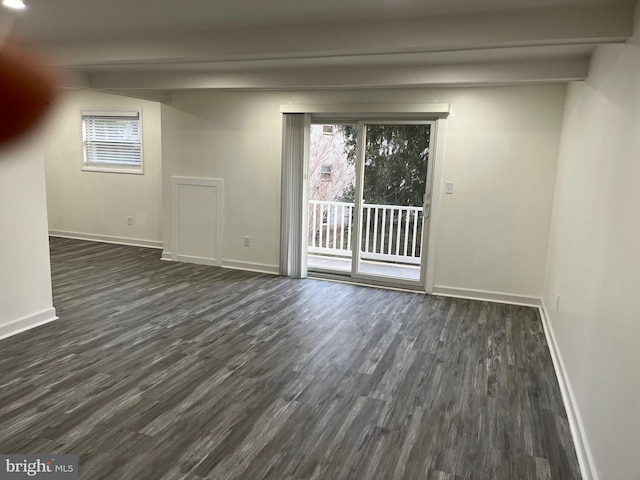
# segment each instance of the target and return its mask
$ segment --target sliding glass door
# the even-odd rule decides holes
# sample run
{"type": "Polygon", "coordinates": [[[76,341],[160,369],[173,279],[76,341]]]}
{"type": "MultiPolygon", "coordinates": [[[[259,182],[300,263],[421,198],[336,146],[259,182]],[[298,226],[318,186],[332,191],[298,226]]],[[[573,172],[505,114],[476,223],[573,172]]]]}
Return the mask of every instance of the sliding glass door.
{"type": "Polygon", "coordinates": [[[431,169],[429,163],[432,140],[433,122],[396,121],[367,121],[312,125],[309,172],[309,221],[308,266],[310,271],[338,274],[370,283],[410,287],[421,289],[425,283],[426,244],[430,201],[431,169]],[[330,147],[317,145],[328,143],[328,135],[335,135],[330,147]]]}

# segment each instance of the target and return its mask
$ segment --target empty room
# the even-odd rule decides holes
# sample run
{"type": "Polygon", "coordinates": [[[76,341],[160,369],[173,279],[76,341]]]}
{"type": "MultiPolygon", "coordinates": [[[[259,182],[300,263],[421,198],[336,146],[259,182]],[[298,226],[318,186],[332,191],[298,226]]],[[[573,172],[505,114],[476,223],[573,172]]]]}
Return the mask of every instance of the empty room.
{"type": "Polygon", "coordinates": [[[640,283],[640,41],[635,2],[604,0],[471,0],[207,2],[3,0],[0,9],[0,470],[0,479],[28,478],[190,480],[246,479],[497,480],[534,479],[639,480],[640,308],[635,301],[640,283]]]}

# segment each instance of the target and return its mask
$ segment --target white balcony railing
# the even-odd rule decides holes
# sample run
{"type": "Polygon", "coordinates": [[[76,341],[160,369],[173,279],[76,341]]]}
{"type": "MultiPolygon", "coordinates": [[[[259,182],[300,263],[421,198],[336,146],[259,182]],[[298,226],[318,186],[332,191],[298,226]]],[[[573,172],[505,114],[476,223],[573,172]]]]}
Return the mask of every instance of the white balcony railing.
{"type": "MultiPolygon", "coordinates": [[[[361,250],[361,258],[397,263],[416,265],[420,264],[423,212],[421,207],[364,204],[362,217],[363,227],[361,250]]],[[[352,234],[354,218],[354,203],[309,200],[309,226],[308,253],[346,257],[351,257],[352,234]]]]}

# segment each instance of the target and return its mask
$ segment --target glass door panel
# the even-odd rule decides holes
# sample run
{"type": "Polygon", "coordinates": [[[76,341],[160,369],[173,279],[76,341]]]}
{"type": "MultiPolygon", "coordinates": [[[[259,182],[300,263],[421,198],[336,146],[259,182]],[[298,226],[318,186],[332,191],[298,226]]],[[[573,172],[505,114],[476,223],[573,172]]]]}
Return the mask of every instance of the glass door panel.
{"type": "Polygon", "coordinates": [[[358,125],[346,123],[312,123],[310,131],[308,177],[308,195],[309,193],[307,260],[308,269],[315,271],[351,275],[352,267],[352,247],[354,235],[354,204],[356,169],[356,150],[358,125]]]}
{"type": "Polygon", "coordinates": [[[358,254],[354,262],[354,272],[357,276],[378,277],[404,283],[417,283],[422,281],[424,213],[429,208],[428,181],[429,155],[431,138],[431,123],[362,123],[363,139],[360,155],[361,189],[359,193],[362,200],[359,213],[358,254]]]}

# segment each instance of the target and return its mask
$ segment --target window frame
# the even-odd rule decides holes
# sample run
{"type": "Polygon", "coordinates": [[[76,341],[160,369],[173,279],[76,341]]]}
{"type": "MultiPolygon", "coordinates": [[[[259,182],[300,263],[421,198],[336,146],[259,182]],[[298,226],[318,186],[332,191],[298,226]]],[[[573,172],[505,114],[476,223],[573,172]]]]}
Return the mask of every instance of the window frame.
{"type": "Polygon", "coordinates": [[[322,135],[331,136],[333,136],[335,133],[334,125],[330,124],[322,124],[322,135]],[[326,130],[325,132],[325,127],[330,127],[330,130],[326,130]]]}
{"type": "Polygon", "coordinates": [[[331,181],[332,179],[333,168],[333,164],[323,163],[321,166],[320,173],[320,177],[322,181],[331,181]],[[327,171],[324,170],[326,169],[327,171]]]}
{"type": "Polygon", "coordinates": [[[80,124],[82,144],[82,171],[111,173],[144,175],[144,141],[142,109],[115,109],[111,110],[94,108],[83,108],[81,111],[81,120],[80,124]],[[85,133],[85,116],[120,117],[137,117],[139,123],[140,135],[140,166],[130,166],[106,163],[87,163],[87,141],[85,133]]]}

